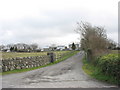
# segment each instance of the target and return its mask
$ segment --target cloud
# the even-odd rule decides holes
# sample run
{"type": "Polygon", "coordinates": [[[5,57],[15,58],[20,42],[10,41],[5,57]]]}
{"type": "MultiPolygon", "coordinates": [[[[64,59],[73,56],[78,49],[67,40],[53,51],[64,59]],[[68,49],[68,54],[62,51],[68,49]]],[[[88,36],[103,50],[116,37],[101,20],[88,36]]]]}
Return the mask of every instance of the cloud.
{"type": "Polygon", "coordinates": [[[93,25],[104,26],[107,31],[108,36],[114,40],[117,41],[118,26],[117,21],[117,14],[118,16],[117,9],[117,1],[111,0],[99,0],[101,1],[95,0],[58,0],[60,1],[54,0],[9,0],[5,0],[0,2],[0,13],[1,11],[0,18],[0,44],[5,44],[21,42],[26,43],[37,43],[42,46],[54,43],[59,44],[68,44],[72,42],[78,42],[79,35],[74,32],[74,29],[76,29],[76,22],[79,21],[86,21],[92,23],[93,25]],[[114,33],[114,35],[113,35],[109,33],[114,33]]]}

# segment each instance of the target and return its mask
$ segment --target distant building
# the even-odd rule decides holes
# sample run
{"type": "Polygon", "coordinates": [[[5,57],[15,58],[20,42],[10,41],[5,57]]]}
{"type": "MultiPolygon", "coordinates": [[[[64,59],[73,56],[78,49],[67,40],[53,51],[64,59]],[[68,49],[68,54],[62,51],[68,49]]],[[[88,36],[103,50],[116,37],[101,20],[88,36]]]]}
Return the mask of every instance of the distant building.
{"type": "Polygon", "coordinates": [[[15,44],[14,47],[15,49],[16,47],[18,51],[27,51],[25,52],[35,51],[35,49],[32,49],[34,48],[30,45],[22,43],[17,43],[19,44],[15,44]]]}
{"type": "Polygon", "coordinates": [[[66,49],[66,46],[57,46],[57,50],[60,50],[61,51],[66,49]]]}
{"type": "Polygon", "coordinates": [[[41,51],[41,49],[36,46],[38,45],[31,45],[22,43],[19,43],[15,44],[10,44],[3,46],[5,45],[0,45],[0,51],[4,51],[8,52],[12,51],[21,52],[26,52],[37,51],[41,51]],[[13,48],[13,50],[10,49],[13,48]]]}
{"type": "MultiPolygon", "coordinates": [[[[76,48],[75,50],[80,50],[80,45],[79,44],[75,44],[76,48]]],[[[69,44],[69,50],[72,50],[72,44],[69,44]]]]}
{"type": "Polygon", "coordinates": [[[9,51],[12,46],[13,45],[9,45],[3,46],[5,45],[0,45],[0,51],[9,51]]]}
{"type": "Polygon", "coordinates": [[[14,45],[15,48],[16,46],[18,50],[24,50],[25,48],[25,44],[18,44],[14,45]]]}
{"type": "Polygon", "coordinates": [[[51,51],[56,51],[57,47],[55,46],[50,46],[49,49],[51,51]]]}
{"type": "Polygon", "coordinates": [[[58,46],[48,46],[43,48],[42,51],[58,51],[67,50],[67,47],[62,45],[58,46]]]}
{"type": "Polygon", "coordinates": [[[47,47],[43,47],[43,50],[41,51],[50,51],[50,49],[47,45],[47,47]]]}

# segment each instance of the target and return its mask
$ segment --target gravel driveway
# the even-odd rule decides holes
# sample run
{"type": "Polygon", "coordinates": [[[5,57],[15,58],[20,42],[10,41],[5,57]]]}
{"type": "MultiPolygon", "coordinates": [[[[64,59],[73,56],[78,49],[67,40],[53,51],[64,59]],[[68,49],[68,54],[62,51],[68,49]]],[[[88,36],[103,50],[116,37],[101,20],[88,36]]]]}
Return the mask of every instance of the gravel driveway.
{"type": "Polygon", "coordinates": [[[35,70],[27,72],[15,74],[5,75],[2,78],[2,87],[5,88],[94,88],[111,87],[116,87],[116,86],[101,82],[94,79],[93,79],[87,75],[86,75],[82,69],[82,59],[85,53],[81,52],[76,55],[75,55],[68,59],[57,64],[50,66],[35,70]]]}

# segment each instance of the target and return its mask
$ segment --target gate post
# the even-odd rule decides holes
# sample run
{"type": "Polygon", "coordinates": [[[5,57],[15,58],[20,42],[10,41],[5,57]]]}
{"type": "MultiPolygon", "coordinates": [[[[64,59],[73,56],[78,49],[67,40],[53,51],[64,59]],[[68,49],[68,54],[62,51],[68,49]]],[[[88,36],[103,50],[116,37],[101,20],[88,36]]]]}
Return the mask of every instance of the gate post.
{"type": "Polygon", "coordinates": [[[47,54],[50,58],[50,63],[53,63],[55,60],[55,54],[51,52],[52,53],[47,53],[47,54]]]}
{"type": "Polygon", "coordinates": [[[92,53],[91,49],[88,49],[87,52],[87,60],[89,63],[92,59],[92,53]]]}

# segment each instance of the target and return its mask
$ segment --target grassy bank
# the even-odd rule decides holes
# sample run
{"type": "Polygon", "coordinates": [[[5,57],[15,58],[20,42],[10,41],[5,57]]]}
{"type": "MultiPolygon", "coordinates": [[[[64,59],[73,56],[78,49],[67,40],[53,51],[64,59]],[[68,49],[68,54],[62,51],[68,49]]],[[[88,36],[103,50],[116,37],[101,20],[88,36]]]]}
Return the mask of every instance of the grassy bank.
{"type": "Polygon", "coordinates": [[[103,73],[101,68],[97,66],[95,66],[91,63],[88,63],[84,57],[83,62],[83,67],[82,67],[85,72],[86,73],[91,76],[91,77],[101,81],[109,83],[118,85],[119,82],[118,81],[114,76],[109,75],[105,75],[105,73],[103,73]]]}
{"type": "Polygon", "coordinates": [[[65,60],[74,55],[78,53],[78,51],[74,51],[74,52],[67,55],[58,60],[53,63],[48,64],[43,66],[36,67],[25,69],[19,69],[5,72],[1,73],[3,75],[15,73],[19,73],[33,70],[37,69],[48,66],[59,63],[60,62],[65,60]]]}

